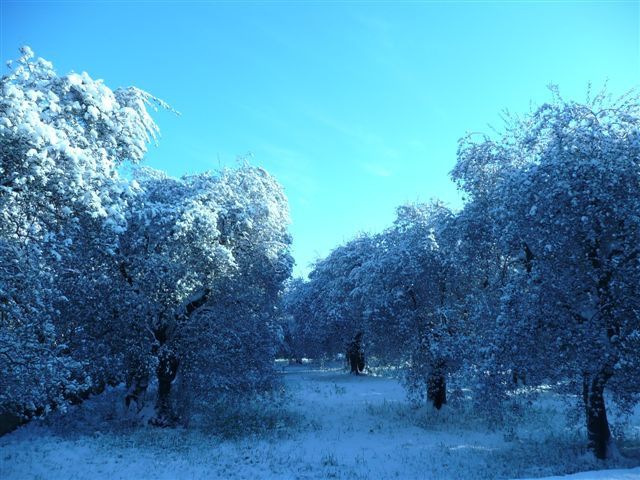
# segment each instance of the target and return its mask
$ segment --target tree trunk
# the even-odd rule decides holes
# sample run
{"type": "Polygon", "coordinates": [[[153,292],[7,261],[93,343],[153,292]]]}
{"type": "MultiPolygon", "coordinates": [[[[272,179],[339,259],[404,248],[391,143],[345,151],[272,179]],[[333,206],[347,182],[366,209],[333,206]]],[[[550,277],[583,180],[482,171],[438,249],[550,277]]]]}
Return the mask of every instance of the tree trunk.
{"type": "Polygon", "coordinates": [[[438,411],[446,402],[446,380],[445,375],[444,362],[438,362],[430,374],[427,380],[427,398],[438,411]]]}
{"type": "Polygon", "coordinates": [[[357,361],[357,366],[359,373],[362,373],[364,371],[365,365],[365,356],[363,351],[361,350],[359,353],[357,361]]]}
{"type": "Polygon", "coordinates": [[[364,370],[365,364],[365,358],[364,353],[362,349],[362,339],[363,333],[358,331],[353,340],[349,344],[347,348],[347,358],[350,365],[350,369],[351,373],[358,375],[364,370]]]}
{"type": "Polygon", "coordinates": [[[156,371],[158,380],[158,394],[156,406],[156,417],[152,423],[161,426],[168,426],[174,424],[176,420],[171,399],[171,390],[172,384],[177,374],[179,362],[176,356],[171,353],[166,353],[160,356],[158,366],[156,371]]]}
{"type": "Polygon", "coordinates": [[[521,371],[514,369],[512,372],[512,377],[513,383],[517,386],[521,381],[522,385],[526,385],[526,374],[522,371],[521,371]]]}
{"type": "Polygon", "coordinates": [[[158,356],[158,366],[156,371],[158,382],[158,391],[156,407],[156,416],[150,423],[159,426],[172,426],[176,424],[177,420],[173,407],[171,396],[172,384],[177,375],[179,364],[179,359],[176,353],[167,348],[172,332],[179,325],[188,321],[191,316],[209,300],[210,289],[204,288],[187,299],[177,310],[172,323],[163,318],[153,333],[157,342],[152,349],[152,353],[158,356]]]}
{"type": "Polygon", "coordinates": [[[356,364],[355,357],[351,352],[348,352],[348,358],[350,369],[350,373],[357,373],[357,368],[356,364]]]}
{"type": "Polygon", "coordinates": [[[427,388],[427,396],[428,400],[432,403],[435,408],[439,410],[446,402],[446,381],[443,375],[434,373],[429,376],[427,388]]]}
{"type": "Polygon", "coordinates": [[[128,407],[135,402],[137,411],[140,412],[143,406],[141,399],[147,390],[149,382],[148,375],[138,374],[132,377],[128,385],[128,389],[125,398],[125,406],[128,407]]]}
{"type": "Polygon", "coordinates": [[[604,387],[610,375],[601,372],[592,379],[585,375],[583,382],[583,399],[585,407],[587,432],[588,436],[588,445],[598,459],[607,459],[612,452],[613,444],[607,417],[604,396],[604,387]]]}
{"type": "Polygon", "coordinates": [[[361,374],[364,370],[365,366],[365,358],[364,354],[361,350],[360,352],[350,352],[349,355],[350,372],[357,375],[361,374]]]}

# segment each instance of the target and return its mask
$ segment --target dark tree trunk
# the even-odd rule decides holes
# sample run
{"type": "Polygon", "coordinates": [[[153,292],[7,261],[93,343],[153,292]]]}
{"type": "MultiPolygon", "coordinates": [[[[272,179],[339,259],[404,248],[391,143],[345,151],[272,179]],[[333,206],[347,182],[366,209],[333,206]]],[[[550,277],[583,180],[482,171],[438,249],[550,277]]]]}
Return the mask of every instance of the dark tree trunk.
{"type": "Polygon", "coordinates": [[[359,372],[361,373],[364,371],[365,365],[365,359],[364,352],[362,351],[360,351],[358,356],[357,363],[357,367],[359,372]]]}
{"type": "Polygon", "coordinates": [[[166,346],[170,339],[172,330],[178,325],[188,321],[191,316],[209,300],[210,289],[205,288],[188,298],[178,309],[173,319],[174,323],[160,322],[162,324],[154,330],[154,335],[157,342],[152,351],[158,358],[158,364],[156,372],[158,383],[158,392],[156,406],[156,416],[150,423],[159,426],[172,426],[176,424],[177,418],[174,411],[171,396],[172,384],[177,375],[179,364],[179,356],[166,346]]]}
{"type": "Polygon", "coordinates": [[[128,408],[134,402],[138,411],[142,409],[143,405],[140,399],[145,393],[148,387],[149,379],[147,375],[138,374],[132,377],[128,385],[128,389],[125,398],[125,404],[128,408]]]}
{"type": "Polygon", "coordinates": [[[171,393],[172,384],[177,374],[179,362],[176,356],[171,353],[166,353],[159,358],[159,363],[156,371],[158,380],[158,394],[156,406],[156,416],[154,423],[161,426],[166,426],[174,424],[176,419],[172,404],[171,393]]]}
{"type": "Polygon", "coordinates": [[[365,358],[364,353],[360,351],[361,352],[350,352],[349,355],[350,372],[358,375],[363,372],[366,365],[365,362],[365,358]]]}
{"type": "MultiPolygon", "coordinates": [[[[598,459],[605,459],[610,457],[615,447],[611,434],[608,422],[604,397],[604,389],[607,382],[613,375],[612,365],[617,361],[614,357],[599,373],[592,377],[585,375],[583,379],[583,399],[585,407],[588,441],[588,445],[598,459]]],[[[615,299],[611,290],[611,286],[614,270],[607,265],[612,257],[605,261],[601,257],[601,247],[599,231],[596,229],[596,237],[589,253],[592,266],[598,275],[597,287],[598,297],[598,312],[607,325],[606,332],[609,340],[618,335],[620,330],[620,326],[614,312],[615,299]]]]}
{"type": "Polygon", "coordinates": [[[522,385],[526,385],[526,375],[524,372],[514,369],[512,372],[512,379],[514,384],[517,385],[521,381],[522,385]]]}
{"type": "Polygon", "coordinates": [[[357,356],[354,354],[350,352],[349,355],[350,372],[355,374],[358,375],[357,360],[357,356]]]}
{"type": "Polygon", "coordinates": [[[584,377],[583,384],[583,399],[585,407],[587,432],[588,436],[588,445],[598,459],[606,459],[611,455],[612,439],[607,417],[604,396],[604,387],[610,375],[601,372],[592,379],[587,376],[584,377]]]}
{"type": "Polygon", "coordinates": [[[444,362],[438,362],[436,366],[429,375],[427,382],[427,398],[438,411],[446,402],[446,386],[445,367],[444,362]]]}
{"type": "Polygon", "coordinates": [[[365,365],[365,358],[364,353],[362,349],[362,339],[363,333],[359,331],[355,336],[353,340],[349,344],[347,350],[347,358],[349,362],[350,368],[351,373],[358,375],[364,371],[365,365]]]}
{"type": "Polygon", "coordinates": [[[428,379],[427,392],[427,396],[428,400],[432,403],[435,408],[439,410],[446,402],[446,381],[444,376],[440,374],[431,374],[428,379]]]}

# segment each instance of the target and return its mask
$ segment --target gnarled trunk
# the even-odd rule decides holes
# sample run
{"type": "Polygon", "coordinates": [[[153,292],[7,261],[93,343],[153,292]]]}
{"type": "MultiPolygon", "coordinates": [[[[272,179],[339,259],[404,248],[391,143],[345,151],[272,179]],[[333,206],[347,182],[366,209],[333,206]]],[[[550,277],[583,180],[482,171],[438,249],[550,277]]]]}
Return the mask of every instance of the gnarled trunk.
{"type": "Polygon", "coordinates": [[[350,352],[349,355],[350,372],[358,375],[364,371],[365,365],[365,359],[364,352],[360,351],[350,352]]]}
{"type": "Polygon", "coordinates": [[[613,442],[608,422],[604,397],[604,387],[610,375],[602,372],[592,378],[585,374],[583,381],[583,399],[585,407],[587,432],[588,436],[588,445],[598,459],[605,459],[609,457],[612,452],[613,446],[613,442]]]}

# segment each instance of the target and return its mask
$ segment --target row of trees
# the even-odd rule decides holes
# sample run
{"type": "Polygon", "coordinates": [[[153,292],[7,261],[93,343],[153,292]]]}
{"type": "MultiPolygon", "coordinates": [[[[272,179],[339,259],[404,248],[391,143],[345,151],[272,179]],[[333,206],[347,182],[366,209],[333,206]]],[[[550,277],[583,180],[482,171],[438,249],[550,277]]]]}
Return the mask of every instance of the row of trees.
{"type": "MultiPolygon", "coordinates": [[[[137,403],[151,381],[157,384],[156,423],[165,425],[177,421],[171,391],[177,383],[188,398],[249,394],[270,389],[275,382],[272,361],[278,342],[280,294],[292,268],[287,201],[278,183],[262,169],[248,167],[175,179],[146,167],[122,176],[122,167],[139,164],[159,131],[148,111],[166,104],[135,87],[113,91],[84,73],[58,76],[51,65],[25,48],[14,69],[0,80],[0,412],[3,419],[33,416],[100,391],[108,384],[128,383],[127,404],[137,403]]],[[[601,459],[614,452],[605,407],[605,387],[622,407],[632,407],[640,393],[640,104],[635,96],[612,101],[601,94],[583,104],[563,100],[554,89],[553,100],[522,119],[512,117],[499,138],[468,136],[461,141],[453,177],[467,198],[463,209],[455,213],[439,202],[400,207],[394,225],[378,235],[361,235],[317,263],[308,281],[292,281],[284,303],[290,315],[284,329],[293,355],[316,357],[349,351],[354,372],[361,371],[363,342],[369,357],[404,367],[409,391],[426,394],[438,409],[447,401],[447,380],[458,373],[477,385],[476,396],[487,411],[498,407],[514,387],[513,377],[525,378],[529,386],[551,384],[582,399],[590,446],[601,459]]]]}
{"type": "Polygon", "coordinates": [[[292,268],[287,201],[277,181],[263,170],[245,165],[235,169],[174,179],[149,168],[134,167],[133,174],[122,176],[122,167],[139,164],[158,130],[148,111],[166,104],[135,87],[113,91],[85,73],[58,76],[51,65],[24,47],[16,66],[0,80],[0,411],[4,422],[37,415],[103,390],[106,385],[128,382],[127,404],[135,403],[151,381],[157,382],[156,423],[169,424],[177,421],[171,391],[177,376],[187,397],[201,399],[206,395],[249,394],[269,389],[275,380],[272,361],[278,341],[276,317],[280,291],[292,268]]]}
{"type": "Polygon", "coordinates": [[[640,110],[638,98],[630,95],[614,101],[601,94],[583,104],[566,101],[552,88],[553,99],[524,118],[508,117],[506,130],[495,138],[471,135],[461,140],[452,176],[466,197],[464,208],[455,213],[439,202],[399,207],[394,225],[378,235],[362,235],[336,249],[316,264],[307,281],[293,282],[286,298],[290,347],[299,356],[317,357],[341,352],[356,335],[364,336],[368,355],[384,363],[404,366],[410,393],[425,393],[438,409],[446,400],[446,380],[458,373],[474,386],[477,402],[486,412],[495,409],[517,386],[514,380],[525,378],[528,386],[550,384],[581,399],[584,408],[589,445],[598,458],[607,458],[615,451],[605,409],[605,388],[622,407],[631,408],[638,400],[640,385],[640,110]]]}

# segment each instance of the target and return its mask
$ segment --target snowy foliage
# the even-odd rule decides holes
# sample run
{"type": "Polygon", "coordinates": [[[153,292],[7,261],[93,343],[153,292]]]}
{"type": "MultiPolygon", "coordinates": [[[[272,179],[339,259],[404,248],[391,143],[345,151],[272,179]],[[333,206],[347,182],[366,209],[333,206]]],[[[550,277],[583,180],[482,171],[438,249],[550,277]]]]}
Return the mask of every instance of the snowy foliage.
{"type": "Polygon", "coordinates": [[[80,374],[82,365],[71,358],[64,342],[57,333],[55,326],[56,311],[52,301],[59,293],[50,276],[42,274],[41,258],[34,249],[14,245],[0,238],[0,281],[0,411],[11,410],[20,415],[45,413],[51,404],[63,404],[66,395],[86,386],[80,374]]]}
{"type": "Polygon", "coordinates": [[[640,393],[640,304],[640,105],[636,96],[629,95],[613,101],[603,92],[583,104],[564,100],[553,86],[552,99],[523,118],[509,117],[505,131],[499,138],[468,136],[459,141],[458,161],[451,175],[468,199],[462,210],[454,214],[439,204],[400,207],[395,225],[376,236],[363,236],[334,250],[326,259],[318,262],[307,283],[297,283],[289,298],[291,344],[306,345],[303,352],[315,354],[310,339],[316,338],[316,354],[335,353],[337,343],[355,331],[364,331],[368,349],[384,363],[404,365],[409,392],[422,392],[426,383],[428,397],[433,397],[434,377],[439,388],[453,372],[462,372],[473,387],[477,405],[487,417],[499,416],[504,401],[526,382],[527,388],[552,384],[560,392],[570,393],[582,403],[590,447],[600,459],[616,454],[606,415],[605,388],[625,411],[637,404],[640,393]]]}
{"type": "Polygon", "coordinates": [[[368,316],[374,352],[378,352],[387,362],[393,360],[407,365],[407,385],[412,393],[420,397],[426,392],[431,398],[430,383],[443,382],[446,375],[456,370],[461,363],[461,345],[465,344],[466,330],[461,326],[460,317],[456,310],[460,296],[460,285],[456,262],[449,255],[450,245],[455,239],[451,236],[453,225],[453,215],[446,207],[438,203],[407,205],[399,208],[397,218],[392,227],[381,234],[383,246],[376,262],[375,281],[364,293],[367,300],[368,316]]]}
{"type": "Polygon", "coordinates": [[[119,178],[117,168],[126,161],[139,162],[145,154],[147,143],[155,138],[157,128],[148,113],[147,106],[160,101],[135,88],[111,90],[99,80],[93,80],[87,73],[58,76],[50,63],[42,59],[35,60],[30,49],[25,46],[16,67],[0,81],[0,136],[2,223],[5,234],[23,237],[65,241],[63,227],[72,228],[82,214],[101,219],[115,230],[121,228],[124,219],[123,198],[128,191],[128,184],[119,178]]]}
{"type": "Polygon", "coordinates": [[[610,441],[602,392],[606,385],[627,408],[638,400],[640,371],[638,332],[640,320],[638,299],[640,280],[640,106],[636,98],[625,97],[613,102],[601,94],[585,105],[563,100],[554,88],[553,102],[544,105],[524,119],[513,119],[502,139],[463,143],[457,172],[464,188],[471,194],[473,204],[487,194],[491,199],[492,238],[502,258],[509,259],[499,301],[489,360],[493,371],[499,374],[511,370],[525,373],[528,384],[560,382],[573,393],[584,396],[590,440],[600,457],[608,454],[606,445],[597,445],[598,431],[610,441]],[[489,172],[492,178],[490,184],[484,180],[489,172]]]}
{"type": "Polygon", "coordinates": [[[456,267],[449,257],[446,245],[455,240],[451,235],[453,214],[439,203],[402,206],[398,210],[398,218],[392,227],[375,236],[363,235],[334,250],[327,258],[317,263],[307,283],[297,283],[289,296],[289,309],[294,318],[291,335],[303,350],[303,355],[335,354],[344,351],[347,344],[358,333],[362,331],[366,353],[384,363],[407,367],[406,384],[418,398],[429,391],[429,383],[436,377],[443,381],[446,374],[458,368],[462,361],[460,350],[464,334],[455,311],[460,297],[456,267]]]}
{"type": "MultiPolygon", "coordinates": [[[[363,307],[356,290],[359,284],[358,279],[360,274],[366,267],[368,261],[372,259],[374,238],[363,235],[337,248],[325,259],[318,262],[309,276],[308,292],[305,302],[312,313],[311,322],[307,327],[312,329],[306,333],[324,354],[333,355],[344,353],[348,344],[364,327],[363,307]]],[[[313,353],[309,349],[307,353],[313,353]]]]}
{"type": "Polygon", "coordinates": [[[288,230],[289,218],[287,200],[275,179],[262,169],[245,166],[235,170],[224,170],[218,177],[200,176],[194,183],[211,186],[213,195],[206,201],[219,206],[218,225],[220,242],[229,253],[230,267],[224,274],[210,280],[206,286],[211,290],[208,300],[185,326],[177,341],[185,363],[180,378],[181,395],[189,394],[207,403],[224,397],[244,397],[271,389],[275,382],[273,363],[278,342],[277,333],[278,304],[285,280],[289,278],[293,264],[289,251],[291,240],[288,230]]]}
{"type": "Polygon", "coordinates": [[[158,132],[147,108],[167,105],[135,87],[113,91],[85,73],[58,76],[49,62],[35,58],[26,46],[14,69],[0,81],[0,365],[0,414],[29,417],[83,398],[126,380],[130,388],[126,402],[138,403],[149,384],[157,382],[159,423],[175,421],[172,385],[179,372],[182,395],[202,400],[213,392],[253,393],[271,388],[274,382],[272,362],[278,342],[276,322],[280,292],[292,269],[287,199],[275,179],[262,169],[244,165],[237,169],[173,179],[151,168],[137,168],[132,179],[119,176],[119,166],[139,163],[158,132]]]}
{"type": "Polygon", "coordinates": [[[81,401],[113,384],[127,383],[126,406],[142,409],[147,388],[156,391],[154,423],[167,426],[212,412],[230,399],[238,405],[277,386],[273,362],[277,349],[300,361],[305,357],[325,358],[347,353],[354,373],[359,374],[365,357],[403,371],[406,389],[415,400],[425,397],[438,409],[445,405],[451,379],[464,379],[469,385],[482,417],[499,417],[507,400],[519,391],[548,387],[577,400],[585,422],[589,446],[599,459],[616,454],[604,400],[613,400],[623,413],[632,411],[640,397],[640,103],[636,95],[612,100],[602,93],[582,104],[565,100],[552,87],[552,100],[521,118],[511,116],[498,138],[469,136],[461,139],[452,176],[467,199],[463,209],[455,213],[439,202],[401,206],[394,224],[376,235],[359,235],[317,262],[307,281],[290,279],[291,267],[288,202],[278,182],[263,169],[249,166],[175,178],[147,167],[135,167],[132,179],[119,175],[119,167],[140,163],[159,131],[147,110],[167,105],[135,87],[113,91],[85,73],[58,76],[49,62],[36,58],[26,46],[12,71],[0,79],[0,419],[24,419],[81,401]]]}
{"type": "Polygon", "coordinates": [[[49,62],[35,58],[26,46],[14,69],[0,80],[0,234],[2,265],[0,281],[0,312],[2,319],[2,331],[0,369],[2,373],[2,408],[10,404],[19,411],[33,413],[60,403],[90,382],[76,353],[70,351],[68,343],[72,317],[66,309],[65,279],[74,273],[76,293],[87,286],[77,274],[78,252],[87,262],[84,271],[94,276],[99,268],[92,258],[116,242],[116,235],[124,229],[124,212],[129,194],[128,184],[118,176],[117,167],[128,161],[139,162],[157,129],[145,108],[154,98],[136,89],[112,91],[101,82],[91,79],[86,73],[58,76],[49,62]],[[78,248],[92,243],[91,251],[78,248]]]}
{"type": "Polygon", "coordinates": [[[121,237],[118,254],[121,279],[124,283],[125,310],[120,314],[130,316],[134,334],[129,352],[129,383],[134,389],[149,382],[154,370],[159,380],[158,408],[170,417],[174,414],[169,393],[178,373],[183,397],[200,391],[200,396],[230,391],[249,394],[254,391],[267,389],[273,382],[273,360],[277,341],[275,334],[276,305],[284,282],[290,275],[292,261],[289,254],[288,209],[286,198],[275,180],[262,169],[244,166],[236,170],[172,179],[157,171],[142,169],[137,172],[136,179],[142,191],[131,205],[127,230],[121,237]]]}

